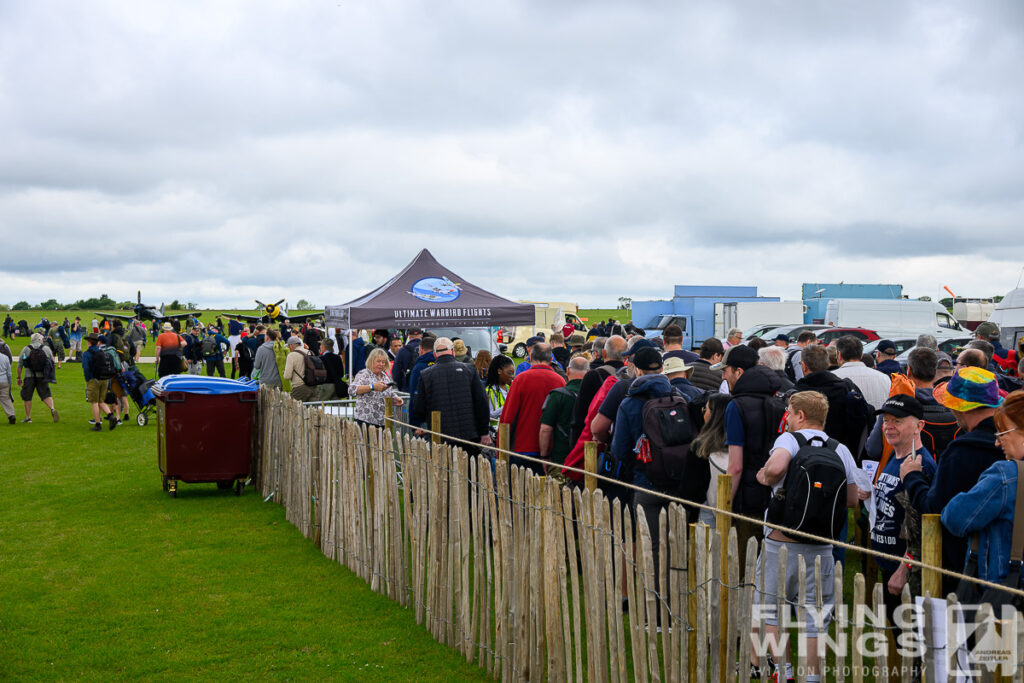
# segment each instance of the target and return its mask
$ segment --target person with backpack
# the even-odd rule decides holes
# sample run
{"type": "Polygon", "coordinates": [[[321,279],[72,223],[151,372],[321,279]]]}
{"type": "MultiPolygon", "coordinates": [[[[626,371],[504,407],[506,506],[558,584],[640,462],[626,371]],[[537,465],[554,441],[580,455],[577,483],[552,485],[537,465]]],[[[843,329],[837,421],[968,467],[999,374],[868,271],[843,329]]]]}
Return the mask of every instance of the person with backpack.
{"type": "Polygon", "coordinates": [[[313,356],[304,348],[302,340],[295,335],[287,339],[288,354],[285,363],[284,378],[291,382],[290,394],[292,398],[302,402],[315,400],[318,396],[318,386],[326,382],[326,370],[321,359],[317,356],[313,356]],[[318,366],[320,374],[310,366],[318,366]]]}
{"type": "MultiPolygon", "coordinates": [[[[839,536],[848,509],[869,496],[869,492],[861,492],[853,482],[857,467],[848,449],[823,431],[829,406],[825,397],[817,391],[800,391],[790,397],[786,417],[786,431],[773,441],[770,456],[756,475],[757,483],[770,488],[772,498],[766,516],[765,538],[757,564],[755,584],[764,590],[755,590],[755,601],[765,619],[768,640],[774,650],[768,661],[780,681],[782,669],[789,670],[789,664],[777,638],[780,615],[776,614],[776,595],[780,594],[793,605],[798,604],[800,583],[799,556],[804,558],[805,605],[815,606],[819,590],[823,608],[820,621],[814,617],[816,610],[807,610],[806,623],[808,662],[807,681],[818,681],[817,638],[819,626],[826,634],[835,602],[833,544],[800,536],[793,532],[802,532],[834,540],[839,536]],[[785,576],[779,576],[778,555],[784,543],[788,550],[785,576]],[[816,558],[820,558],[820,585],[816,579],[816,558]]],[[[758,655],[751,651],[750,679],[761,678],[758,655]]]]}
{"type": "Polygon", "coordinates": [[[557,468],[545,467],[549,475],[561,477],[561,468],[572,446],[569,436],[574,406],[581,382],[589,367],[588,361],[583,356],[577,356],[567,363],[567,374],[568,380],[565,386],[553,389],[544,401],[540,419],[539,444],[540,459],[551,461],[557,468]]]}
{"type": "Polygon", "coordinates": [[[59,421],[59,414],[55,408],[49,385],[55,382],[54,361],[53,354],[45,343],[43,335],[39,333],[32,333],[29,345],[25,347],[19,357],[17,373],[17,383],[21,387],[20,394],[25,406],[25,416],[22,423],[32,423],[31,414],[33,392],[36,393],[43,402],[50,410],[54,422],[59,421]]]}
{"type": "Polygon", "coordinates": [[[258,381],[261,386],[265,385],[269,387],[278,389],[282,388],[281,378],[275,355],[275,345],[278,341],[278,330],[270,329],[265,331],[265,340],[258,348],[254,356],[252,378],[258,381]]]}
{"type": "Polygon", "coordinates": [[[117,371],[112,356],[107,350],[100,347],[100,338],[95,333],[91,333],[84,338],[88,343],[88,347],[82,357],[82,367],[86,385],[86,399],[91,405],[93,421],[90,431],[102,431],[101,420],[107,419],[109,430],[113,430],[119,422],[105,400],[110,379],[116,376],[117,371]]]}
{"type": "Polygon", "coordinates": [[[197,375],[201,374],[203,363],[202,347],[203,331],[201,325],[195,325],[190,327],[188,332],[182,333],[181,337],[184,341],[183,353],[187,368],[187,373],[191,375],[197,375]]]}
{"type": "Polygon", "coordinates": [[[228,339],[221,334],[212,323],[208,329],[207,333],[201,343],[202,357],[205,364],[207,376],[213,376],[215,369],[220,377],[225,377],[224,356],[224,351],[230,348],[231,345],[228,339]]]}
{"type": "MultiPolygon", "coordinates": [[[[908,355],[907,373],[905,379],[898,375],[893,377],[892,392],[900,391],[907,393],[912,389],[914,397],[923,407],[923,427],[921,436],[923,445],[937,461],[945,449],[956,437],[960,430],[959,426],[952,411],[938,403],[933,396],[933,385],[937,373],[938,355],[936,351],[926,347],[916,347],[908,355]],[[907,384],[913,386],[903,388],[907,384]]],[[[866,456],[872,459],[882,461],[888,456],[889,450],[883,440],[881,418],[877,418],[866,444],[866,456]]]]}
{"type": "Polygon", "coordinates": [[[650,530],[655,566],[658,566],[660,537],[659,514],[668,507],[668,501],[660,494],[677,495],[682,483],[682,476],[694,434],[685,397],[673,387],[663,371],[663,361],[659,349],[643,346],[631,354],[630,361],[636,375],[616,413],[609,458],[614,467],[613,476],[646,490],[631,492],[634,520],[643,512],[650,530]]]}
{"type": "Polygon", "coordinates": [[[161,378],[165,376],[182,372],[184,348],[185,341],[180,334],[174,332],[171,322],[165,322],[162,327],[163,331],[155,340],[155,356],[157,367],[157,376],[161,378]]]}
{"type": "MultiPolygon", "coordinates": [[[[870,531],[870,542],[873,549],[892,555],[907,555],[912,559],[920,559],[919,549],[908,549],[907,541],[900,536],[906,514],[920,516],[920,512],[912,508],[908,511],[896,498],[905,489],[899,474],[902,463],[908,458],[919,460],[926,479],[931,480],[938,466],[927,448],[919,445],[923,426],[924,408],[916,398],[905,395],[896,395],[889,398],[875,414],[882,419],[882,429],[886,441],[893,446],[893,455],[878,472],[875,482],[874,495],[875,513],[870,531]]],[[[892,623],[894,612],[901,602],[901,592],[910,575],[904,563],[877,557],[877,562],[887,589],[883,594],[888,617],[892,623]]]]}
{"type": "MultiPolygon", "coordinates": [[[[762,518],[771,496],[770,488],[758,481],[756,476],[768,459],[773,444],[784,427],[785,404],[777,395],[780,385],[778,374],[765,366],[758,365],[759,357],[757,352],[748,346],[740,344],[731,348],[724,362],[722,373],[733,399],[726,408],[726,442],[729,452],[728,472],[733,478],[733,511],[752,517],[762,518]]],[[[760,526],[737,519],[735,525],[738,535],[740,554],[745,557],[747,539],[760,536],[760,526]]]]}

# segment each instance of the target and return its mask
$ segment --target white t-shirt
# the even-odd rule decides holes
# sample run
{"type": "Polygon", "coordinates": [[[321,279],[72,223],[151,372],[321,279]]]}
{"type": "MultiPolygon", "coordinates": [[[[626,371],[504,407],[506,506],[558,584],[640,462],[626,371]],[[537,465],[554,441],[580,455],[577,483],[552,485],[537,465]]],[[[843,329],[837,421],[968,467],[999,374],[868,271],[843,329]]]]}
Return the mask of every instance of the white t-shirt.
{"type": "MultiPolygon", "coordinates": [[[[848,448],[843,443],[838,443],[837,452],[845,468],[848,486],[856,481],[856,474],[857,466],[848,448]]],[[[789,453],[791,458],[799,449],[799,445],[793,433],[785,432],[776,439],[772,448],[772,455],[776,449],[782,449],[789,453]]],[[[824,431],[815,429],[803,429],[798,431],[809,441],[815,436],[828,440],[828,436],[824,431]]],[[[785,475],[771,487],[773,497],[785,480],[785,475]]],[[[764,533],[767,537],[771,532],[770,528],[764,527],[764,533]]]]}

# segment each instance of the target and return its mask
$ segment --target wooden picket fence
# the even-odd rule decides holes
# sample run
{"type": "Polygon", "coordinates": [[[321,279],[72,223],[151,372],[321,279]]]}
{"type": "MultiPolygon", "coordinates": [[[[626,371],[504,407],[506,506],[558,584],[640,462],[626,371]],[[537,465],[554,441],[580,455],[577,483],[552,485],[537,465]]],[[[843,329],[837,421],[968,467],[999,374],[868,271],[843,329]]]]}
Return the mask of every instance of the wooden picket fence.
{"type": "MultiPolygon", "coordinates": [[[[299,403],[279,391],[261,389],[252,469],[263,496],[285,506],[287,519],[331,557],[363,578],[372,589],[409,608],[438,641],[454,648],[497,679],[505,681],[594,681],[605,683],[680,681],[748,681],[749,630],[758,620],[754,610],[756,539],[750,539],[741,568],[735,529],[726,534],[702,524],[688,525],[682,508],[674,503],[661,513],[658,565],[645,516],[604,497],[600,490],[560,487],[555,481],[486,457],[469,456],[461,449],[385,429],[368,428],[299,403]],[[623,614],[623,595],[630,609],[623,614]]],[[[913,664],[884,653],[871,660],[854,646],[847,654],[827,652],[825,681],[896,680],[892,671],[913,664]]],[[[883,640],[893,634],[871,624],[863,610],[882,611],[882,583],[867,591],[863,574],[855,575],[848,619],[834,618],[829,634],[835,642],[855,642],[863,633],[875,630],[883,640]]],[[[844,576],[838,564],[833,578],[836,602],[844,602],[844,576]]],[[[805,680],[806,654],[793,660],[799,680],[805,680]]],[[[923,681],[936,680],[926,664],[923,681]]],[[[925,620],[926,639],[934,626],[925,620]]]]}

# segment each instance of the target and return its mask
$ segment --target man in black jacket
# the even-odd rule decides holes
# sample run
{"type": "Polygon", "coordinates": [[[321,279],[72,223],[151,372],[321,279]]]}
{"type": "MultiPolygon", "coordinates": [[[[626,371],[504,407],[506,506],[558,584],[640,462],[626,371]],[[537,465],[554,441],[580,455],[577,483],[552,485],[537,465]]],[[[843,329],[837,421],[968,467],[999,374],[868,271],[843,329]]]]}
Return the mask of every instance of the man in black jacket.
{"type": "Polygon", "coordinates": [[[859,416],[851,415],[847,409],[847,398],[850,391],[857,388],[850,382],[838,377],[827,369],[829,365],[828,354],[824,346],[811,345],[802,349],[801,358],[802,377],[794,384],[797,391],[814,390],[824,395],[829,405],[824,431],[848,448],[855,459],[859,459],[868,423],[864,413],[870,409],[865,405],[859,416]]]}
{"type": "MultiPolygon", "coordinates": [[[[729,453],[728,473],[733,476],[733,511],[756,518],[763,518],[771,495],[771,488],[758,482],[756,476],[767,460],[775,440],[783,430],[784,402],[776,396],[780,386],[779,377],[773,370],[758,364],[758,352],[748,346],[739,344],[728,349],[722,375],[728,384],[733,399],[726,408],[725,417],[726,443],[729,453]]],[[[762,528],[758,525],[737,520],[736,525],[741,555],[745,555],[747,539],[762,536],[762,528]]]]}
{"type": "MultiPolygon", "coordinates": [[[[922,514],[941,514],[946,505],[956,494],[968,491],[976,484],[982,472],[995,462],[1004,459],[1004,455],[995,442],[995,428],[993,414],[1002,401],[994,374],[982,368],[962,367],[950,379],[948,383],[936,387],[933,392],[934,399],[952,411],[962,430],[959,436],[951,442],[938,460],[938,467],[933,481],[929,483],[923,474],[920,459],[906,458],[899,471],[911,504],[922,514]]],[[[953,535],[943,526],[942,541],[943,567],[959,571],[963,570],[967,549],[967,539],[953,535]]],[[[942,595],[955,591],[957,580],[943,576],[942,595]]]]}
{"type": "Polygon", "coordinates": [[[721,370],[714,370],[710,367],[723,359],[724,349],[722,342],[713,336],[705,339],[699,350],[699,358],[688,364],[693,367],[693,371],[689,379],[692,384],[706,391],[718,391],[722,380],[721,370]]]}
{"type": "MultiPolygon", "coordinates": [[[[416,396],[412,407],[414,424],[430,424],[430,417],[433,411],[441,412],[441,431],[446,437],[479,443],[485,446],[493,445],[489,433],[489,406],[479,375],[473,366],[456,361],[453,354],[453,343],[449,338],[441,337],[434,342],[435,363],[423,370],[418,379],[416,396]]],[[[458,441],[449,441],[453,446],[457,446],[472,454],[478,453],[480,449],[458,441]]],[[[416,430],[417,435],[425,435],[425,430],[416,430]]]]}
{"type": "Polygon", "coordinates": [[[623,355],[627,347],[626,341],[621,335],[613,335],[607,339],[602,350],[603,362],[596,368],[589,370],[583,378],[574,406],[572,423],[569,438],[570,444],[575,444],[582,432],[590,404],[599,389],[610,374],[609,369],[618,370],[624,366],[623,355]]]}

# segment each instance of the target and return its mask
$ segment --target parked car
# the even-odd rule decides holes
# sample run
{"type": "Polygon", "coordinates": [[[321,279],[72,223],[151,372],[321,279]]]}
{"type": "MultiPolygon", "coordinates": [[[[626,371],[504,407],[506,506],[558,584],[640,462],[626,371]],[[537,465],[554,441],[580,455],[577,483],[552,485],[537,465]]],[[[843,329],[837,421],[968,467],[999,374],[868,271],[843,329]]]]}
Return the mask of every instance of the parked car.
{"type": "Polygon", "coordinates": [[[843,336],[850,335],[858,338],[863,342],[878,340],[881,338],[875,331],[863,328],[833,327],[817,334],[819,342],[827,345],[843,336]]]}
{"type": "Polygon", "coordinates": [[[788,325],[780,323],[768,323],[755,325],[743,332],[743,337],[744,341],[748,341],[754,338],[761,338],[770,339],[775,337],[775,330],[788,325]]]}
{"type": "MultiPolygon", "coordinates": [[[[947,353],[955,358],[957,351],[966,345],[973,338],[965,336],[940,340],[938,346],[938,350],[947,353]]],[[[905,367],[908,361],[909,354],[915,346],[916,342],[916,337],[907,348],[901,349],[899,344],[897,344],[897,350],[899,353],[896,359],[901,365],[905,367]]]]}
{"type": "Polygon", "coordinates": [[[796,342],[797,338],[801,332],[808,330],[815,332],[815,334],[821,334],[821,330],[827,330],[832,329],[830,326],[821,324],[801,324],[799,325],[791,325],[775,328],[769,338],[772,339],[779,334],[783,334],[787,335],[791,343],[796,342]]]}

